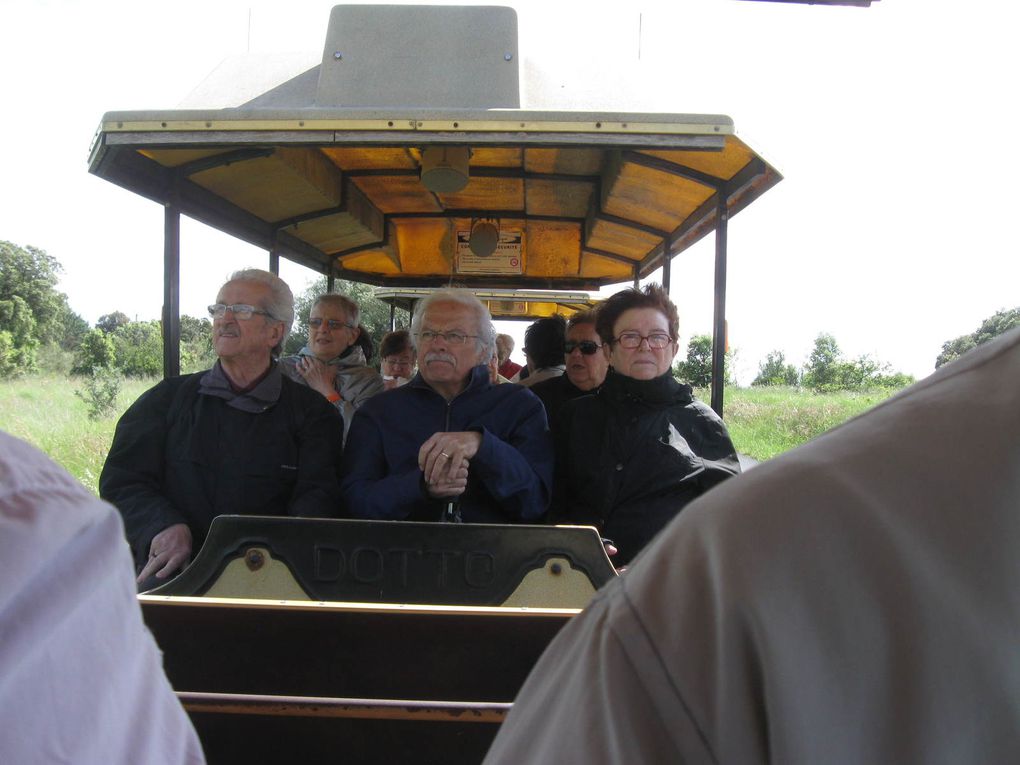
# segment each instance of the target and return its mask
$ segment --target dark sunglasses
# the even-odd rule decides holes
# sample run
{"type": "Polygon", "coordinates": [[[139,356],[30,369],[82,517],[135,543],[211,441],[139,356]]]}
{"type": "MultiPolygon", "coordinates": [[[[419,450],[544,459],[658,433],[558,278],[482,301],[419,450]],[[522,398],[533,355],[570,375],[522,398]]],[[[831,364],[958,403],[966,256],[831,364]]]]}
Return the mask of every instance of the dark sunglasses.
{"type": "Polygon", "coordinates": [[[602,346],[592,341],[581,341],[577,342],[573,341],[566,341],[564,347],[565,355],[569,355],[575,348],[580,350],[583,355],[594,355],[602,346]]]}

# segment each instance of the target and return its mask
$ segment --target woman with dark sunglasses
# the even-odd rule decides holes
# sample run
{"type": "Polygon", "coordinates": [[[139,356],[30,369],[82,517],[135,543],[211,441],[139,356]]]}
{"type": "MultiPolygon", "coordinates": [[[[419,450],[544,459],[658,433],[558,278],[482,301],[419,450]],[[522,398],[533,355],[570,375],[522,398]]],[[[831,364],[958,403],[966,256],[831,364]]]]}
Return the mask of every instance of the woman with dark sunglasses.
{"type": "Polygon", "coordinates": [[[555,433],[561,408],[566,402],[578,397],[596,392],[605,379],[609,364],[608,359],[602,351],[602,344],[595,327],[595,311],[587,310],[574,315],[568,322],[564,347],[565,374],[533,384],[531,389],[542,401],[545,406],[550,429],[555,433]]]}
{"type": "Polygon", "coordinates": [[[618,548],[615,565],[626,565],[688,502],[740,470],[737,454],[722,420],[708,406],[694,399],[691,387],[674,380],[671,365],[678,348],[678,312],[666,293],[659,285],[648,285],[642,290],[628,289],[611,296],[598,307],[595,326],[609,370],[597,394],[564,403],[555,432],[557,457],[553,503],[549,516],[551,522],[593,525],[618,548]]]}

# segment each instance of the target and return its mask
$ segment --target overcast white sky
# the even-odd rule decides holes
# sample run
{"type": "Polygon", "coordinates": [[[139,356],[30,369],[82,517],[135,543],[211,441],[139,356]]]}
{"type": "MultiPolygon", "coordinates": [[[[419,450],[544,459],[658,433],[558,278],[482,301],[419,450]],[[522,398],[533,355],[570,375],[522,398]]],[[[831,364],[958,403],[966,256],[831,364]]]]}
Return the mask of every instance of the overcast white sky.
{"type": "MultiPolygon", "coordinates": [[[[781,349],[793,363],[802,363],[819,331],[831,332],[849,357],[867,353],[919,378],[931,372],[942,342],[971,331],[996,310],[1020,305],[1020,261],[1014,224],[1020,156],[1013,143],[1018,121],[1016,78],[1020,62],[1010,4],[988,0],[877,0],[870,9],[709,0],[602,3],[516,2],[523,62],[542,71],[547,90],[563,97],[542,106],[728,114],[742,139],[781,171],[786,179],[730,221],[728,323],[742,382],[749,382],[768,350],[781,349]]],[[[105,111],[176,107],[224,59],[235,54],[303,52],[318,60],[332,2],[179,1],[171,4],[62,0],[4,0],[0,5],[0,52],[4,105],[0,131],[4,156],[0,195],[0,238],[45,249],[66,268],[61,285],[74,309],[91,322],[116,309],[143,320],[158,317],[162,300],[162,207],[86,173],[89,143],[105,111]]],[[[199,316],[228,272],[245,265],[267,266],[268,255],[187,220],[182,227],[182,311],[199,316]]],[[[680,305],[683,337],[711,331],[713,244],[709,238],[674,260],[672,297],[680,305]]],[[[280,273],[299,292],[314,275],[285,261],[280,273]]]]}

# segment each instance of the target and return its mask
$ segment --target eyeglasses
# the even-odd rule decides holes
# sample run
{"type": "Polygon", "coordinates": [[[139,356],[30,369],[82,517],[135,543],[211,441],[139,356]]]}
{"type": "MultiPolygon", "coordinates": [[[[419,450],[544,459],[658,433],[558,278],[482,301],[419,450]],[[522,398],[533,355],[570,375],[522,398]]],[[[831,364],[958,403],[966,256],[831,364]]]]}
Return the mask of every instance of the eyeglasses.
{"type": "Polygon", "coordinates": [[[426,343],[431,343],[442,337],[449,345],[461,345],[469,338],[477,339],[479,336],[466,334],[454,331],[444,332],[440,332],[428,330],[424,330],[415,334],[419,341],[426,343]]]}
{"type": "Polygon", "coordinates": [[[615,342],[618,342],[621,347],[628,349],[635,349],[641,346],[642,341],[647,341],[649,349],[658,350],[665,348],[673,341],[669,334],[661,332],[652,333],[648,336],[644,336],[636,332],[624,332],[619,337],[615,338],[615,342]]]}
{"type": "Polygon", "coordinates": [[[397,368],[411,368],[413,362],[401,360],[396,360],[389,358],[383,358],[383,362],[392,367],[397,368]]]}
{"type": "Polygon", "coordinates": [[[330,319],[325,320],[320,318],[311,318],[307,321],[310,328],[317,329],[325,323],[329,329],[334,331],[345,327],[353,329],[355,328],[353,324],[346,323],[338,320],[330,319]]]}
{"type": "Polygon", "coordinates": [[[565,341],[564,348],[565,355],[571,354],[577,348],[583,355],[594,355],[602,345],[591,341],[565,341]]]}
{"type": "Polygon", "coordinates": [[[209,315],[213,318],[222,318],[229,309],[235,318],[241,320],[247,320],[251,319],[253,315],[263,315],[271,318],[275,318],[268,311],[260,309],[248,304],[236,304],[228,305],[220,303],[216,303],[208,306],[209,315]]]}

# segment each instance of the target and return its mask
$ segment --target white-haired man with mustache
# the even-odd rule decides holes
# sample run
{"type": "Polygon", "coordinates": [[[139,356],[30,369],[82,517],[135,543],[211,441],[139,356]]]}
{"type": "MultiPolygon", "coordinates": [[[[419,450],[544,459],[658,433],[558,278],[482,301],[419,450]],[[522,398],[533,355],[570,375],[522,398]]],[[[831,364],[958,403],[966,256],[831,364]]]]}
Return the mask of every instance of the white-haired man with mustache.
{"type": "Polygon", "coordinates": [[[520,386],[491,384],[487,365],[495,350],[495,333],[489,312],[473,294],[463,290],[442,288],[417,304],[410,331],[418,353],[419,372],[408,384],[370,399],[354,415],[341,472],[341,489],[348,512],[355,517],[423,521],[443,520],[497,523],[538,521],[545,513],[552,483],[553,451],[544,409],[538,398],[520,386]]]}

